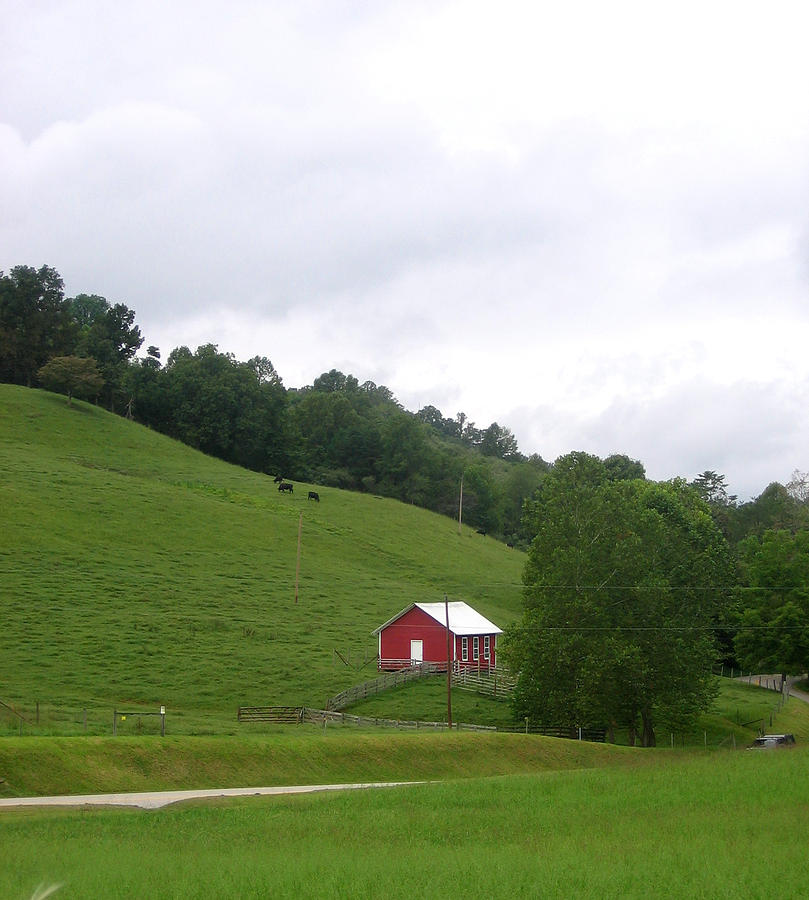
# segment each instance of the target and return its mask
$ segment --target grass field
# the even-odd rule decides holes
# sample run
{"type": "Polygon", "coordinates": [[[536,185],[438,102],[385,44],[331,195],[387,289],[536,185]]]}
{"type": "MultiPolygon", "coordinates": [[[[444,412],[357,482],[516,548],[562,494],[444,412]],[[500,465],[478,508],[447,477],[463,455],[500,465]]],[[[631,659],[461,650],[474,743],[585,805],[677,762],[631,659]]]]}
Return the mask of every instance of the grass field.
{"type": "MultiPolygon", "coordinates": [[[[293,496],[279,494],[271,478],[224,464],[94,406],[35,390],[0,384],[0,576],[3,627],[0,633],[0,699],[16,706],[32,723],[40,703],[39,733],[82,733],[86,714],[89,734],[110,732],[113,709],[168,710],[167,726],[173,733],[220,733],[234,730],[238,705],[322,705],[331,695],[374,674],[375,627],[412,602],[464,598],[502,627],[519,615],[523,554],[465,528],[460,536],[454,521],[396,501],[320,487],[320,504],[307,502],[308,485],[296,484],[293,496]],[[299,599],[295,604],[297,537],[303,515],[299,599]]],[[[0,732],[18,730],[18,720],[0,714],[0,732]]]]}
{"type": "Polygon", "coordinates": [[[126,810],[13,811],[0,817],[4,858],[14,863],[0,867],[0,896],[25,899],[39,883],[62,883],[56,897],[325,897],[380,898],[457,896],[468,893],[490,897],[698,897],[713,898],[804,897],[806,892],[805,849],[800,836],[809,824],[809,782],[805,777],[807,750],[691,755],[631,751],[646,764],[446,782],[364,792],[219,801],[213,805],[186,804],[150,812],[126,810]]]}
{"type": "MultiPolygon", "coordinates": [[[[142,790],[237,787],[286,784],[477,777],[574,768],[642,764],[647,757],[673,759],[685,749],[702,751],[706,733],[708,750],[720,753],[749,745],[758,729],[734,723],[735,718],[772,709],[772,695],[753,687],[730,683],[724,685],[716,711],[704,718],[705,731],[685,736],[677,735],[672,745],[666,734],[659,734],[659,749],[654,751],[520,734],[481,732],[404,732],[393,729],[358,729],[352,726],[247,726],[236,735],[197,736],[13,737],[0,738],[0,797],[96,793],[142,790]]],[[[773,730],[794,732],[800,746],[809,745],[809,706],[793,698],[775,717],[773,730]]],[[[429,701],[429,696],[408,700],[408,712],[429,701]]],[[[469,703],[487,702],[469,693],[469,703]]]]}
{"type": "Polygon", "coordinates": [[[356,731],[352,729],[278,728],[274,734],[239,737],[211,736],[164,738],[7,738],[0,742],[0,796],[25,796],[198,788],[477,777],[594,766],[636,764],[644,759],[639,750],[583,742],[563,741],[539,736],[489,733],[405,733],[393,731],[356,731]]]}

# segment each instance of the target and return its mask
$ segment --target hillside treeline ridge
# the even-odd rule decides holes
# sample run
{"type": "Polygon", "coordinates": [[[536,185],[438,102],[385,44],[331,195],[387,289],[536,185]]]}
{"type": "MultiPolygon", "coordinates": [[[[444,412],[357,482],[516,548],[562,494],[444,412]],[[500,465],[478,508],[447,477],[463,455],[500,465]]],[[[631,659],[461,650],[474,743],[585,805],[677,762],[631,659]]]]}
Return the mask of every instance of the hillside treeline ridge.
{"type": "MultiPolygon", "coordinates": [[[[184,346],[173,349],[163,362],[159,348],[148,345],[145,356],[135,356],[145,342],[132,310],[98,295],[79,294],[66,299],[62,277],[52,267],[17,266],[0,275],[0,381],[45,388],[94,401],[213,456],[250,469],[291,479],[384,495],[451,516],[458,516],[461,483],[463,487],[463,522],[521,546],[532,540],[522,524],[523,501],[533,496],[551,466],[539,454],[523,455],[511,430],[495,422],[480,429],[461,411],[452,419],[432,405],[413,412],[404,409],[387,387],[331,369],[303,388],[287,388],[269,358],[258,356],[243,362],[211,343],[192,351],[184,346]]],[[[785,487],[772,483],[757,500],[741,505],[727,493],[723,476],[708,471],[691,483],[711,505],[731,542],[772,527],[798,528],[806,524],[806,476],[785,487]]],[[[618,480],[646,477],[643,463],[615,453],[604,460],[609,478],[618,480]]]]}

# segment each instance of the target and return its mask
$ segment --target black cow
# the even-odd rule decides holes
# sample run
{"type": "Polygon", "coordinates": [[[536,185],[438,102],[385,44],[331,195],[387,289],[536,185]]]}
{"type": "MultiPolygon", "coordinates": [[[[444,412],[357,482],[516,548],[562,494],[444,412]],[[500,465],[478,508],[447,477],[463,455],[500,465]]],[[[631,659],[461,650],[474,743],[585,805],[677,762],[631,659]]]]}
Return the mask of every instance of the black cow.
{"type": "Polygon", "coordinates": [[[483,529],[477,529],[476,533],[482,535],[482,536],[486,536],[486,531],[483,529]]]}
{"type": "Polygon", "coordinates": [[[274,479],[274,483],[279,484],[283,481],[283,476],[279,475],[276,475],[274,479]]]}
{"type": "Polygon", "coordinates": [[[318,493],[314,491],[309,491],[308,494],[308,500],[313,500],[317,502],[319,502],[320,498],[318,493]]]}
{"type": "Polygon", "coordinates": [[[293,493],[293,484],[291,483],[281,481],[278,487],[279,492],[286,492],[293,493]]]}

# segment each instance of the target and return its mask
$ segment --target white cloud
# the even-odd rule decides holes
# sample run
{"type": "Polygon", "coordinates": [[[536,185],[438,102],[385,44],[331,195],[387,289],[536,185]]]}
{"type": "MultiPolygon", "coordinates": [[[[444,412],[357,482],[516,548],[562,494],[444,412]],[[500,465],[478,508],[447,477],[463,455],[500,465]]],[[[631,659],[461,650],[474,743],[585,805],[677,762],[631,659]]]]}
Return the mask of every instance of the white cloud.
{"type": "Polygon", "coordinates": [[[95,0],[70,0],[62,4],[11,4],[15,28],[0,62],[0,266],[49,263],[63,273],[69,293],[96,292],[134,308],[147,341],[163,348],[212,342],[244,359],[266,354],[289,386],[301,385],[334,366],[389,386],[409,409],[432,403],[449,416],[462,409],[481,426],[495,420],[513,429],[523,450],[550,458],[574,448],[628,452],[661,477],[724,465],[736,491],[754,493],[799,465],[806,440],[798,414],[809,375],[806,308],[809,109],[804,5],[786,0],[767,5],[690,0],[672,7],[638,2],[505,3],[260,3],[256,0],[117,6],[95,0]]]}

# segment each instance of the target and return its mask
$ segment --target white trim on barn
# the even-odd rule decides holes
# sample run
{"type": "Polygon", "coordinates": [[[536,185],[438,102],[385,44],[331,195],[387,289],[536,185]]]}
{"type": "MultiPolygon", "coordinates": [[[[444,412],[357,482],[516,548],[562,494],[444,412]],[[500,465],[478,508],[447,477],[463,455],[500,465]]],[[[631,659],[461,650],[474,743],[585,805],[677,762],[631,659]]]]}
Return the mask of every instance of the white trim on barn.
{"type": "MultiPolygon", "coordinates": [[[[449,631],[457,636],[489,634],[503,634],[502,630],[492,623],[463,601],[452,601],[448,603],[449,613],[449,631]]],[[[381,640],[381,632],[388,626],[413,608],[419,608],[442,626],[446,627],[446,611],[444,602],[436,603],[414,603],[401,611],[376,629],[371,633],[379,635],[381,640]]]]}

